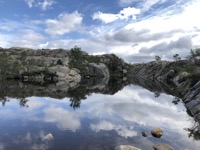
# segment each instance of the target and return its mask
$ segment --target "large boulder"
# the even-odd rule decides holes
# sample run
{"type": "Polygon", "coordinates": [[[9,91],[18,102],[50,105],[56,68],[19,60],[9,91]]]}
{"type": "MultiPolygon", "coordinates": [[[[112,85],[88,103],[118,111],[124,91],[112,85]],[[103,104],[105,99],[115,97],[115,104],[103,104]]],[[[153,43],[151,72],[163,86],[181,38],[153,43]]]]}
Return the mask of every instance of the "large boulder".
{"type": "Polygon", "coordinates": [[[154,137],[159,138],[163,135],[163,130],[159,127],[155,127],[157,128],[153,128],[151,131],[151,133],[154,137]]]}
{"type": "Polygon", "coordinates": [[[105,77],[109,78],[109,71],[106,65],[102,63],[96,64],[98,63],[89,63],[88,71],[89,75],[94,76],[101,77],[105,77]]]}
{"type": "Polygon", "coordinates": [[[116,147],[115,150],[141,150],[141,149],[128,145],[120,145],[116,147]]]}
{"type": "Polygon", "coordinates": [[[54,73],[58,75],[58,79],[61,80],[63,80],[67,78],[67,76],[70,72],[70,68],[69,67],[57,65],[58,66],[49,67],[48,70],[49,72],[54,73]]]}

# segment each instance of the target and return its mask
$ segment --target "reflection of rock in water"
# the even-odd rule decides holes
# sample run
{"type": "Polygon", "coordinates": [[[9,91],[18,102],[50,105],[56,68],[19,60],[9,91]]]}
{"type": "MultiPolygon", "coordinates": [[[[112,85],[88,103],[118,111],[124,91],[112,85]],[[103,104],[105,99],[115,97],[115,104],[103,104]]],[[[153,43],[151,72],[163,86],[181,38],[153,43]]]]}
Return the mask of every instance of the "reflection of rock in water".
{"type": "Polygon", "coordinates": [[[166,144],[165,144],[157,143],[159,144],[156,144],[152,147],[156,150],[174,150],[170,145],[166,144]]]}
{"type": "Polygon", "coordinates": [[[109,80],[109,78],[103,77],[91,77],[87,79],[83,79],[80,84],[74,84],[65,80],[54,83],[36,83],[38,84],[33,83],[29,83],[12,80],[2,81],[0,83],[0,100],[2,103],[2,105],[4,105],[9,101],[9,97],[16,98],[20,99],[19,100],[20,106],[24,107],[25,106],[27,107],[26,103],[27,101],[27,97],[35,96],[42,97],[50,97],[60,99],[62,99],[66,97],[69,97],[71,102],[71,107],[76,108],[80,107],[81,101],[82,100],[86,99],[86,96],[88,96],[93,93],[113,94],[117,92],[122,89],[122,88],[128,84],[128,82],[124,82],[124,81],[119,79],[117,80],[111,79],[113,80],[109,80]]]}
{"type": "Polygon", "coordinates": [[[189,129],[185,129],[189,132],[189,137],[191,137],[196,140],[200,140],[200,80],[199,82],[195,84],[185,96],[183,99],[184,103],[188,110],[190,110],[191,114],[194,118],[195,121],[193,127],[189,129]]]}
{"type": "Polygon", "coordinates": [[[45,141],[50,141],[54,139],[53,135],[50,133],[46,135],[45,135],[42,140],[45,141]]]}

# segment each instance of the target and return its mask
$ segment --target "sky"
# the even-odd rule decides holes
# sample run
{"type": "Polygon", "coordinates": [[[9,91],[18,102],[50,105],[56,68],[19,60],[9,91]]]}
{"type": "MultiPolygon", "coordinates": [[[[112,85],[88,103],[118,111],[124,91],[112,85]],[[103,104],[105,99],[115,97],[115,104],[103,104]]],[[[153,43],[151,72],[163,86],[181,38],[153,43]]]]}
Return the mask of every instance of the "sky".
{"type": "Polygon", "coordinates": [[[0,47],[4,48],[17,47],[26,47],[36,49],[47,48],[51,49],[60,48],[69,49],[75,46],[81,47],[81,49],[91,54],[97,55],[98,54],[113,53],[122,58],[126,61],[132,63],[148,62],[154,60],[156,54],[164,60],[172,60],[174,54],[179,54],[183,60],[189,53],[191,49],[200,48],[200,22],[199,18],[200,0],[14,0],[10,1],[6,0],[0,0],[0,47]]]}

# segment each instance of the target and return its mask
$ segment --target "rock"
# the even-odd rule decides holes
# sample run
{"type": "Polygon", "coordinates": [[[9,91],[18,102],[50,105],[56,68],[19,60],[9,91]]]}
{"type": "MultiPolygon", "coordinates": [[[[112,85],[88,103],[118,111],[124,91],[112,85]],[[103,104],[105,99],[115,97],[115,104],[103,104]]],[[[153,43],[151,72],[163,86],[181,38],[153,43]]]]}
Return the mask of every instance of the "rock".
{"type": "Polygon", "coordinates": [[[153,129],[152,129],[151,133],[154,137],[159,138],[163,135],[163,130],[161,128],[157,127],[153,129]]]}
{"type": "Polygon", "coordinates": [[[156,150],[174,150],[170,145],[166,144],[165,144],[157,143],[159,144],[156,144],[152,147],[156,150]]]}
{"type": "Polygon", "coordinates": [[[70,71],[69,67],[63,66],[52,66],[54,67],[50,67],[49,66],[48,71],[52,73],[56,73],[58,75],[58,79],[61,80],[66,78],[66,75],[70,73],[70,71]]]}
{"type": "Polygon", "coordinates": [[[141,150],[141,149],[128,145],[120,145],[116,147],[115,150],[141,150]]]}
{"type": "Polygon", "coordinates": [[[189,75],[189,73],[185,72],[183,72],[181,73],[174,78],[173,81],[177,86],[181,86],[182,82],[184,82],[189,75]]]}
{"type": "Polygon", "coordinates": [[[125,74],[128,72],[126,69],[125,69],[122,70],[124,75],[125,74]]]}
{"type": "Polygon", "coordinates": [[[149,136],[148,135],[146,132],[142,132],[142,136],[145,137],[149,136]]]}
{"type": "Polygon", "coordinates": [[[76,68],[72,68],[72,70],[74,70],[79,74],[82,72],[80,70],[76,68]]]}
{"type": "Polygon", "coordinates": [[[75,70],[71,69],[69,73],[69,75],[73,77],[77,75],[78,74],[75,70]]]}
{"type": "Polygon", "coordinates": [[[99,77],[105,77],[109,78],[109,71],[106,65],[102,63],[97,64],[95,63],[90,63],[88,69],[88,73],[91,75],[99,77]]]}
{"type": "Polygon", "coordinates": [[[63,64],[63,65],[68,66],[69,62],[69,58],[67,57],[63,58],[61,60],[63,64]]]}
{"type": "Polygon", "coordinates": [[[127,77],[123,77],[122,81],[123,79],[123,81],[127,81],[127,77]]]}
{"type": "Polygon", "coordinates": [[[43,138],[44,141],[49,141],[54,139],[53,135],[50,133],[45,136],[43,138]]]}

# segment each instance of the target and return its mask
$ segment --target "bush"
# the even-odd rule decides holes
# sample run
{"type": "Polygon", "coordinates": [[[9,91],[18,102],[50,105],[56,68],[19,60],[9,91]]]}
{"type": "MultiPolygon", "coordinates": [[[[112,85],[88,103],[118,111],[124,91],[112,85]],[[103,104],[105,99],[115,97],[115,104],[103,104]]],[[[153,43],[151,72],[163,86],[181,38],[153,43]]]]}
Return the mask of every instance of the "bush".
{"type": "Polygon", "coordinates": [[[60,59],[57,61],[57,65],[63,65],[62,61],[60,59]]]}

